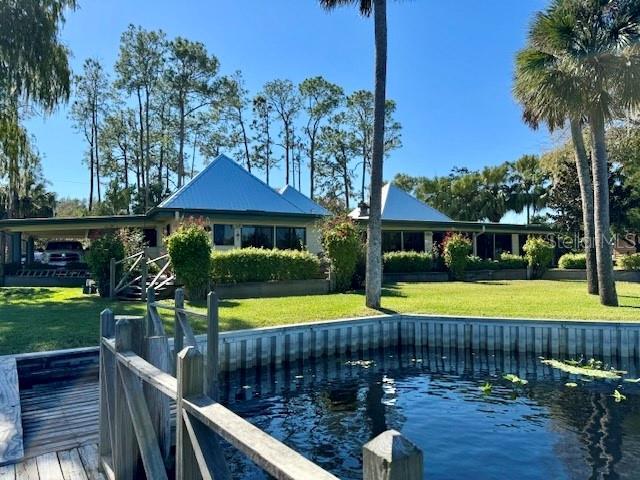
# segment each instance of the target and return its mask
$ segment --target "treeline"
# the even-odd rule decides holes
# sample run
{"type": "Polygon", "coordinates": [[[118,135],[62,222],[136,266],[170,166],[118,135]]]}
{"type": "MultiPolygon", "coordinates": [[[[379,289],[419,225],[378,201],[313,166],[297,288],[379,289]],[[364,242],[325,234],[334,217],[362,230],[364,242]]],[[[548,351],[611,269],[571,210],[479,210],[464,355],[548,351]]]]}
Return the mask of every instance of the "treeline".
{"type": "MultiPolygon", "coordinates": [[[[510,211],[524,214],[527,223],[550,223],[556,226],[560,232],[580,234],[583,230],[583,214],[573,142],[569,140],[540,155],[525,155],[516,161],[488,167],[475,171],[464,168],[454,168],[449,175],[441,177],[414,177],[404,174],[397,174],[393,180],[395,184],[456,220],[498,222],[510,211]]],[[[610,125],[606,131],[609,159],[609,170],[610,214],[612,230],[617,233],[640,231],[640,120],[629,118],[610,125]]],[[[590,159],[592,149],[589,129],[584,130],[584,144],[590,159]]]]}
{"type": "Polygon", "coordinates": [[[545,208],[551,184],[551,176],[543,167],[539,157],[535,155],[525,155],[514,162],[508,162],[495,166],[489,166],[477,171],[461,168],[454,168],[448,176],[440,177],[414,177],[404,174],[397,174],[392,182],[455,220],[466,221],[482,221],[499,222],[507,212],[512,211],[519,213],[526,212],[526,223],[545,221],[538,213],[545,208]]]}
{"type": "MultiPolygon", "coordinates": [[[[240,71],[222,75],[219,61],[202,43],[182,38],[168,39],[163,31],[149,31],[132,25],[123,33],[113,75],[96,59],[85,60],[81,73],[75,76],[71,117],[75,129],[85,138],[88,173],[88,212],[108,214],[142,212],[155,205],[195,174],[201,161],[207,162],[222,152],[231,155],[249,171],[262,177],[270,185],[288,184],[302,190],[304,181],[306,194],[335,209],[353,208],[354,200],[367,198],[367,172],[371,162],[373,137],[373,93],[363,90],[347,93],[339,86],[319,76],[306,79],[298,85],[286,79],[268,81],[259,92],[249,93],[240,71]]],[[[401,125],[393,118],[395,102],[387,101],[386,153],[401,146],[401,125]]]]}

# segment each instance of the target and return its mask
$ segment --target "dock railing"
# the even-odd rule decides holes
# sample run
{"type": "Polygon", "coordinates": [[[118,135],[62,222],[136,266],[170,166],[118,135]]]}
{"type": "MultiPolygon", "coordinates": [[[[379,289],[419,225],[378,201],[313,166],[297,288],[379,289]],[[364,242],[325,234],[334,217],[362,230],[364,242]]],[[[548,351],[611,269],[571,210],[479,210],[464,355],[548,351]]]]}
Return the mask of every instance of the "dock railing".
{"type": "MultiPolygon", "coordinates": [[[[172,353],[157,309],[168,307],[153,301],[153,294],[149,295],[147,317],[115,317],[109,309],[101,313],[100,368],[100,466],[107,478],[120,480],[147,479],[160,480],[168,478],[168,472],[175,468],[175,478],[181,480],[232,479],[219,439],[224,440],[266,472],[277,479],[303,480],[316,479],[337,479],[333,475],[229,410],[217,401],[217,364],[218,324],[217,301],[214,292],[208,296],[208,346],[215,342],[215,348],[207,349],[206,372],[203,353],[197,347],[187,316],[194,313],[184,309],[184,295],[176,294],[177,303],[173,308],[176,323],[181,329],[176,338],[181,349],[176,358],[176,375],[172,376],[172,353]],[[170,455],[172,446],[170,404],[173,400],[176,406],[175,459],[170,455]]],[[[367,480],[422,479],[422,452],[398,432],[386,431],[363,446],[363,478],[367,480]]]]}

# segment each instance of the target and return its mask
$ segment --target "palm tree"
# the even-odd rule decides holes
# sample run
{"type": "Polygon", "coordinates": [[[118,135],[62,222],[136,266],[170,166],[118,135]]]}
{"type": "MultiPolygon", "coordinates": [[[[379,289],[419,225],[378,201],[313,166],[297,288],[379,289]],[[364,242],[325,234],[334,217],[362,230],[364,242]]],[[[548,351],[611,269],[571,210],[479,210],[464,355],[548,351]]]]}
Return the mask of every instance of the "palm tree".
{"type": "Polygon", "coordinates": [[[369,218],[367,232],[366,305],[371,308],[380,308],[382,277],[381,194],[383,183],[384,129],[386,90],[387,44],[387,35],[386,0],[319,0],[322,7],[330,9],[345,5],[356,5],[363,16],[368,17],[373,13],[374,17],[375,51],[375,79],[373,147],[371,169],[369,218]]]}
{"type": "Polygon", "coordinates": [[[581,115],[581,90],[577,79],[561,69],[561,60],[553,55],[528,47],[517,54],[515,78],[514,94],[524,108],[523,120],[536,130],[541,122],[545,122],[551,132],[564,126],[566,119],[569,119],[581,196],[584,235],[585,239],[584,246],[586,258],[587,289],[590,294],[598,294],[598,285],[596,255],[593,239],[595,235],[594,218],[594,196],[588,157],[584,144],[581,115]]]}
{"type": "Polygon", "coordinates": [[[575,89],[562,98],[570,104],[578,104],[581,115],[572,117],[575,122],[586,117],[590,130],[592,153],[592,173],[594,192],[594,224],[599,292],[602,305],[618,306],[613,268],[609,208],[608,164],[605,136],[605,123],[615,117],[619,109],[634,107],[640,102],[640,59],[638,46],[640,39],[640,3],[636,0],[555,0],[547,10],[537,15],[529,36],[529,42],[534,49],[555,59],[560,81],[570,79],[569,85],[575,89]]]}

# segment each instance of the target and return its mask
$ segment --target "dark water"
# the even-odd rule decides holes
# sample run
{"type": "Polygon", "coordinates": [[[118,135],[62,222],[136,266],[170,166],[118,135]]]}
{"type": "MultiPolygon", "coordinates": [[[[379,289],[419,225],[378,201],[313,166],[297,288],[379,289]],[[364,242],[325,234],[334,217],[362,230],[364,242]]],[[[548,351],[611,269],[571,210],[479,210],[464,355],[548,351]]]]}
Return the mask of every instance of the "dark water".
{"type": "MultiPolygon", "coordinates": [[[[361,453],[362,445],[381,432],[392,428],[400,431],[424,450],[424,478],[434,479],[640,479],[640,384],[611,380],[589,381],[565,374],[541,364],[538,358],[524,357],[518,358],[456,352],[386,351],[353,358],[334,359],[291,365],[276,370],[255,370],[238,373],[227,379],[222,400],[237,413],[342,479],[362,479],[361,453]],[[530,382],[518,388],[501,377],[504,373],[514,373],[530,382]],[[487,380],[494,386],[491,394],[485,394],[479,389],[487,380]],[[611,395],[616,388],[628,399],[617,403],[611,395]],[[577,388],[566,387],[565,382],[577,382],[577,388]]],[[[228,458],[239,479],[266,478],[261,472],[235,452],[228,458]]],[[[625,365],[629,372],[624,378],[638,378],[637,365],[625,365]]]]}

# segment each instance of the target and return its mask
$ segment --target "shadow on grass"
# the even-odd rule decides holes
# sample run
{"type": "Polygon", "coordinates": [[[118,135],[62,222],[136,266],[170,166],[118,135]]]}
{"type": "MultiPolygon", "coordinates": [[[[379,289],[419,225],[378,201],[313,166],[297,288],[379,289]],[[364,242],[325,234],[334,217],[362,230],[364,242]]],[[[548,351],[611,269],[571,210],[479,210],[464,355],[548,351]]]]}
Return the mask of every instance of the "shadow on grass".
{"type": "Polygon", "coordinates": [[[0,299],[7,300],[12,302],[20,302],[29,301],[31,302],[51,297],[55,292],[48,288],[24,288],[17,287],[13,288],[0,288],[0,299]]]}

